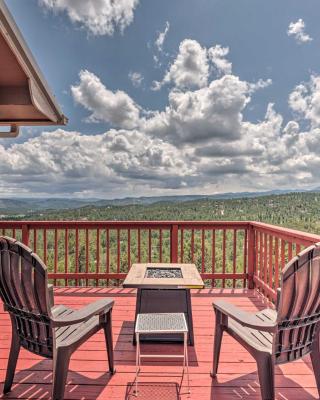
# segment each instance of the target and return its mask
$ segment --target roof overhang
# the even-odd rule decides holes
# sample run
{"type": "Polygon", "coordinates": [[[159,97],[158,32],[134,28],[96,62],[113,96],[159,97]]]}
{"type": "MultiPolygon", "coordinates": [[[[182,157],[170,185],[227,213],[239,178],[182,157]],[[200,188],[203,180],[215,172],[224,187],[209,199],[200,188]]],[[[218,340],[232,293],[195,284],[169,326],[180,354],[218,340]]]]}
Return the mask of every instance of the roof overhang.
{"type": "Polygon", "coordinates": [[[0,137],[17,136],[19,130],[19,126],[54,125],[66,125],[67,119],[63,114],[49,88],[47,83],[27,45],[23,38],[21,33],[7,7],[4,0],[0,0],[0,126],[10,126],[9,132],[0,132],[0,137]]]}

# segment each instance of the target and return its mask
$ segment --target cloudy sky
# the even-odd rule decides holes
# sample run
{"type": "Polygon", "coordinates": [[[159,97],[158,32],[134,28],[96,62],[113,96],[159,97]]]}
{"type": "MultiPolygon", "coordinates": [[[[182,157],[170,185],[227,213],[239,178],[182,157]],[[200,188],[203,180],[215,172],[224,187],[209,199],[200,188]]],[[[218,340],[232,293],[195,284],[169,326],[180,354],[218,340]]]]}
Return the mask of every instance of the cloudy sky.
{"type": "Polygon", "coordinates": [[[320,11],[319,0],[271,0],[262,2],[253,0],[45,0],[7,0],[7,4],[69,121],[65,128],[23,128],[20,138],[0,141],[0,196],[64,196],[110,198],[141,195],[204,194],[233,191],[310,188],[320,187],[320,27],[317,16],[320,11]]]}

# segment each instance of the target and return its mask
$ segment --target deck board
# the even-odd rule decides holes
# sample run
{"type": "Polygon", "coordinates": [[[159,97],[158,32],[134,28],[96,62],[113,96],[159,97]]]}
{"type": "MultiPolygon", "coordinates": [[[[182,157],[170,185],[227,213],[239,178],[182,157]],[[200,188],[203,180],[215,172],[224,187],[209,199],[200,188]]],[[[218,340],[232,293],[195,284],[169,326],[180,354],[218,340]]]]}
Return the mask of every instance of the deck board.
{"type": "MultiPolygon", "coordinates": [[[[95,300],[100,297],[113,297],[115,301],[113,316],[113,329],[115,352],[115,361],[117,372],[112,378],[107,372],[107,358],[103,334],[98,333],[82,346],[72,356],[65,395],[65,399],[135,399],[132,386],[135,374],[135,348],[131,345],[135,306],[135,289],[59,288],[55,290],[55,303],[78,308],[95,300]]],[[[234,399],[261,399],[255,361],[236,341],[227,335],[223,339],[218,378],[213,382],[209,374],[212,362],[214,317],[212,306],[213,299],[223,298],[248,311],[254,311],[266,307],[266,303],[254,291],[244,290],[193,290],[192,301],[195,337],[195,348],[189,347],[191,390],[190,399],[213,399],[217,400],[234,399]]],[[[50,399],[52,374],[52,362],[21,349],[12,392],[2,398],[17,399],[50,399]]],[[[143,373],[140,378],[140,390],[138,399],[144,400],[149,399],[187,399],[186,388],[182,386],[181,396],[178,395],[178,386],[181,381],[181,371],[180,360],[154,360],[144,361],[143,373]]],[[[318,395],[309,356],[304,359],[276,368],[276,400],[296,400],[317,399],[318,395]]],[[[10,343],[11,333],[10,320],[0,304],[0,391],[2,391],[10,343]]],[[[160,353],[165,345],[146,344],[143,348],[147,351],[160,353]]],[[[182,345],[170,345],[166,351],[175,354],[181,351],[182,345]]]]}

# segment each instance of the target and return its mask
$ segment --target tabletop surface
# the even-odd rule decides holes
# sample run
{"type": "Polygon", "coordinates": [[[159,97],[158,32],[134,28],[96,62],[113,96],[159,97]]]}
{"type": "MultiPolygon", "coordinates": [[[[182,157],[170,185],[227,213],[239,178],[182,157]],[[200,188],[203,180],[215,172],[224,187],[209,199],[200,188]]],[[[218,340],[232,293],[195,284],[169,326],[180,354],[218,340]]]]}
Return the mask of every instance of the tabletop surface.
{"type": "MultiPolygon", "coordinates": [[[[195,264],[173,263],[137,263],[132,265],[123,284],[123,287],[128,288],[178,288],[183,289],[200,288],[204,288],[204,284],[195,264]],[[181,270],[181,274],[176,274],[180,277],[148,277],[148,271],[155,268],[156,269],[167,270],[171,273],[167,275],[172,275],[173,270],[181,270]]],[[[163,276],[167,274],[159,274],[163,276]]]]}

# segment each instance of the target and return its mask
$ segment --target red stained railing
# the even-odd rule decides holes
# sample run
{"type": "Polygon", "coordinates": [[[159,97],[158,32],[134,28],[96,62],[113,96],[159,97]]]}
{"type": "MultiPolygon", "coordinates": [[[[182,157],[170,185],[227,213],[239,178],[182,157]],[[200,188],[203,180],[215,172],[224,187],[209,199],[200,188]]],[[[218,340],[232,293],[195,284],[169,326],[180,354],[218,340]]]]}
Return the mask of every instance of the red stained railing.
{"type": "Polygon", "coordinates": [[[285,265],[290,260],[304,248],[309,246],[316,242],[320,242],[320,236],[300,231],[279,227],[272,225],[256,222],[251,222],[250,226],[253,232],[252,235],[254,242],[249,250],[252,258],[251,265],[253,269],[253,281],[254,287],[258,288],[265,296],[274,301],[276,300],[276,289],[279,288],[281,272],[285,265]]]}
{"type": "Polygon", "coordinates": [[[320,240],[320,236],[257,222],[227,221],[94,221],[0,221],[0,234],[15,237],[32,248],[44,261],[48,267],[49,277],[57,285],[93,285],[97,286],[120,285],[133,262],[174,262],[195,263],[207,286],[224,288],[255,287],[273,301],[276,297],[276,289],[279,285],[281,271],[288,260],[303,248],[320,240]]]}

